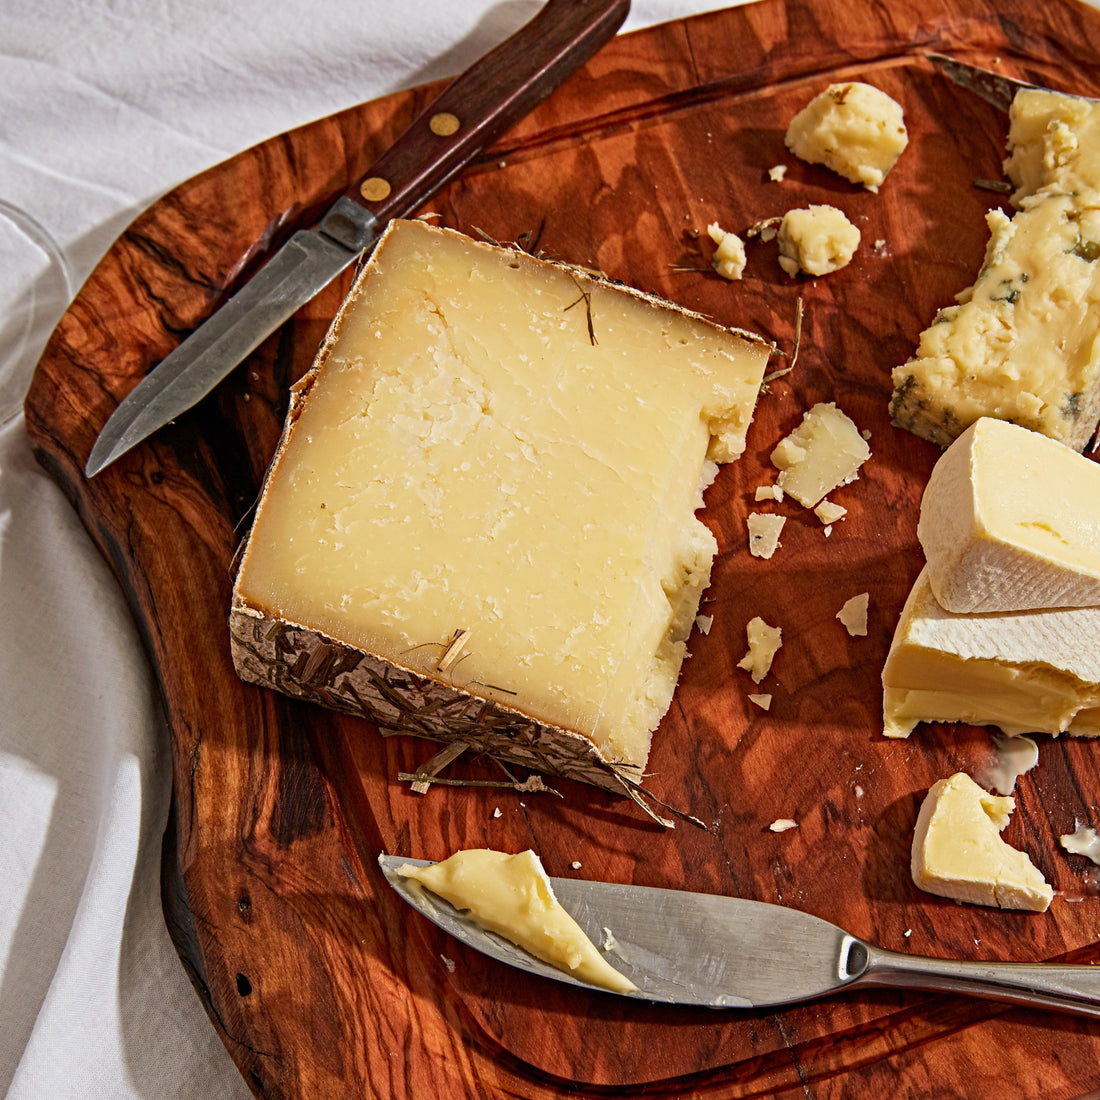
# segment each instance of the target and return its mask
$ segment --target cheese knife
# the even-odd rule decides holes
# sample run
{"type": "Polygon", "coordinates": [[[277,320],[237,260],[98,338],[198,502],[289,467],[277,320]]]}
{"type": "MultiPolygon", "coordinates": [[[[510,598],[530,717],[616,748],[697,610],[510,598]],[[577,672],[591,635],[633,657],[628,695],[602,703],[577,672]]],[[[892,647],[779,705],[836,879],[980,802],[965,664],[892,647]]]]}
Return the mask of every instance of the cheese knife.
{"type": "Polygon", "coordinates": [[[89,479],[143,440],[202,399],[251,352],[327,284],[372,247],[389,220],[410,215],[472,159],[530,111],[613,37],[629,12],[629,0],[547,0],[536,16],[455,80],[370,168],[365,177],[338,199],[314,228],[297,231],[258,273],[167,356],[121,401],[100,432],[84,467],[89,479]]]}
{"type": "MultiPolygon", "coordinates": [[[[1051,91],[1051,89],[1011,77],[964,62],[950,56],[934,52],[928,52],[924,56],[956,84],[975,94],[1003,112],[1008,111],[1017,92],[1021,90],[1051,91]]],[[[1059,93],[1077,98],[1097,102],[1094,98],[1069,93],[1059,93]]]]}
{"type": "MultiPolygon", "coordinates": [[[[1043,963],[1024,964],[940,959],[912,955],[879,948],[818,917],[781,905],[727,896],[572,879],[550,878],[554,894],[611,965],[631,979],[639,991],[620,995],[651,1002],[747,1010],[770,1009],[873,986],[970,995],[1008,1003],[1063,1011],[1100,1019],[1100,967],[1043,963]]],[[[504,939],[479,927],[448,903],[398,872],[403,865],[425,866],[432,862],[381,854],[378,862],[387,880],[402,898],[442,929],[486,955],[536,975],[591,989],[596,988],[538,959],[504,939]]]]}

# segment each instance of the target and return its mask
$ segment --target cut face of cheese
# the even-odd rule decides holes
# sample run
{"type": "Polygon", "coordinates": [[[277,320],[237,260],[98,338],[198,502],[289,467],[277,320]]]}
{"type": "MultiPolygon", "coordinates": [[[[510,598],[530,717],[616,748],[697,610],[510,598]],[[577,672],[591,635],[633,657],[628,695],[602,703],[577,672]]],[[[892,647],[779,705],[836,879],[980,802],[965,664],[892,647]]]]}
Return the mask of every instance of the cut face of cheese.
{"type": "Polygon", "coordinates": [[[818,403],[804,414],[802,422],[778,444],[771,454],[771,461],[781,471],[776,483],[784,492],[806,507],[814,507],[831,491],[854,480],[860,467],[870,456],[870,449],[856,426],[849,417],[832,403],[818,403]]]}
{"type": "Polygon", "coordinates": [[[1012,105],[1006,170],[1017,188],[1012,200],[1019,209],[1010,220],[1000,209],[989,212],[990,237],[983,265],[974,285],[957,296],[957,304],[942,308],[922,335],[913,359],[894,370],[891,414],[896,424],[944,447],[982,415],[1012,421],[1083,451],[1100,420],[1100,156],[1100,106],[1072,97],[1044,92],[1018,92],[1012,105]]]}
{"type": "Polygon", "coordinates": [[[1000,835],[1016,805],[1013,798],[988,794],[963,772],[933,784],[920,808],[912,846],[911,872],[914,883],[924,891],[972,904],[1043,912],[1049,907],[1054,892],[1026,854],[1008,845],[1000,835]]]}
{"type": "Polygon", "coordinates": [[[922,720],[999,726],[1005,733],[1066,733],[1082,736],[1100,736],[1100,653],[1093,642],[1100,630],[1100,608],[1073,608],[980,614],[959,614],[946,611],[934,597],[926,568],[920,574],[904,606],[882,674],[884,690],[884,735],[905,738],[922,720]]]}
{"type": "Polygon", "coordinates": [[[1066,446],[1025,428],[983,417],[952,444],[935,465],[922,499],[918,535],[926,556],[930,586],[940,604],[953,612],[981,612],[1100,605],[1100,466],[1066,446]]]}
{"type": "Polygon", "coordinates": [[[296,389],[283,439],[272,465],[236,582],[231,624],[237,670],[243,677],[370,717],[381,726],[444,740],[456,739],[522,765],[617,786],[600,772],[612,765],[641,769],[652,733],[669,704],[717,544],[695,514],[717,465],[741,454],[770,345],[589,275],[416,222],[393,222],[352,291],[312,370],[296,389]],[[456,634],[463,638],[461,656],[440,666],[456,634]]]}
{"type": "Polygon", "coordinates": [[[543,961],[585,982],[620,993],[634,992],[638,987],[606,961],[569,913],[559,903],[539,858],[531,849],[514,855],[486,849],[471,849],[458,852],[443,861],[423,867],[405,863],[398,872],[416,881],[467,915],[474,923],[507,939],[543,961]]]}

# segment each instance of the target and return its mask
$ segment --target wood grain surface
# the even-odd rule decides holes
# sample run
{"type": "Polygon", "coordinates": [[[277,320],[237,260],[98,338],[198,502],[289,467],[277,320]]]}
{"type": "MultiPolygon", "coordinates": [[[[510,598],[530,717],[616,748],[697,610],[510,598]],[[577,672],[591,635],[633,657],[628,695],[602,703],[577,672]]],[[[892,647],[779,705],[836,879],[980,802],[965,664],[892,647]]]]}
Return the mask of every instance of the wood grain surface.
{"type": "MultiPolygon", "coordinates": [[[[41,360],[25,407],[32,443],[118,575],[143,633],[170,719],[175,790],[164,855],[164,909],[181,957],[218,1032],[255,1094],[267,1097],[973,1097],[1074,1097],[1100,1087],[1100,1028],[1078,1019],[941,996],[872,991],[768,1013],[675,1010],[531,979],[463,948],[405,907],[377,872],[378,851],[438,859],[461,847],[536,848],[550,873],[730,893],[800,907],[891,949],[964,958],[1093,961],[1100,955],[1100,900],[1094,878],[1056,844],[1077,820],[1100,825],[1099,745],[1042,739],[1039,767],[1021,779],[1007,840],[1030,851],[1059,894],[1043,916],[959,906],[916,891],[907,872],[918,801],[938,777],[986,765],[993,752],[987,730],[922,726],[908,742],[882,738],[879,674],[902,602],[922,563],[915,533],[917,503],[937,449],[889,424],[890,369],[907,358],[923,325],[975,275],[985,247],[984,212],[1002,199],[971,181],[999,176],[1007,120],[936,73],[922,56],[930,48],[1067,90],[1100,93],[1100,16],[1071,0],[1038,4],[1009,0],[766,0],[621,37],[429,204],[443,224],[503,241],[534,240],[545,251],[792,346],[798,297],[805,316],[796,368],[762,394],[744,458],[721,471],[702,513],[721,545],[707,605],[712,631],[694,638],[674,704],[656,737],[648,788],[704,823],[662,830],[629,801],[560,780],[558,797],[489,789],[439,789],[417,796],[396,779],[436,752],[431,743],[384,738],[371,726],[238,682],[230,664],[227,631],[232,562],[285,413],[288,386],[306,370],[352,275],[326,289],[201,404],[89,483],[80,474],[97,432],[123,395],[295,228],[309,224],[427,104],[438,87],[403,92],[276,138],[179,187],[137,220],[110,251],[67,312],[41,360]],[[772,481],[767,454],[815,400],[836,401],[870,436],[872,455],[859,480],[835,495],[849,512],[827,539],[817,519],[787,503],[781,550],[768,562],[747,554],[745,521],[756,485],[772,481]],[[903,104],[912,143],[877,195],[790,158],[782,143],[789,117],[832,79],[872,81],[903,104]],[[751,242],[746,279],[731,285],[708,271],[709,247],[695,235],[713,219],[736,231],[808,201],[839,205],[863,232],[863,247],[847,270],[816,280],[790,280],[777,265],[774,243],[751,242]],[[784,630],[765,713],[748,701],[744,625],[757,613],[784,630]],[[847,597],[870,592],[869,635],[851,639],[834,616],[847,597]],[[772,834],[768,823],[789,816],[799,828],[772,834]],[[776,163],[791,166],[783,183],[767,180],[776,163]]],[[[500,779],[490,762],[459,760],[447,774],[500,779]]]]}

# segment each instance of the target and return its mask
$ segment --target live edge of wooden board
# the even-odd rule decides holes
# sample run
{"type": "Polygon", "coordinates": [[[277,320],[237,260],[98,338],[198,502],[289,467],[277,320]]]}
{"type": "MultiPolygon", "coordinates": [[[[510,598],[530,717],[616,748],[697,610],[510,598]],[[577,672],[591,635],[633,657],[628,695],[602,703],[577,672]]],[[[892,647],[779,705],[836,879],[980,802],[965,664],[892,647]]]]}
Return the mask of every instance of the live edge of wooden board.
{"type": "MultiPolygon", "coordinates": [[[[562,781],[555,795],[441,787],[419,796],[396,779],[435,752],[431,743],[383,737],[371,726],[238,682],[228,659],[227,623],[232,561],[284,418],[288,387],[308,366],[351,276],[325,289],[203,403],[89,483],[81,472],[95,435],[123,395],[297,226],[310,224],[428,102],[439,86],[399,93],[277,137],[184,184],[147,211],[120,237],[64,316],[40,362],[25,407],[35,453],[71,499],[126,592],[153,663],[170,721],[175,788],[163,859],[165,915],[182,960],[217,1030],[253,1092],[263,1097],[862,1096],[1072,1097],[1100,1087],[1100,1030],[1078,1019],[941,996],[875,992],[758,1014],[650,1006],[530,978],[465,949],[408,909],[379,876],[378,851],[438,859],[461,847],[536,848],[551,873],[727,893],[797,906],[890,948],[965,958],[1095,960],[1100,901],[1083,865],[1059,852],[1056,836],[1096,817],[1100,788],[1094,743],[1042,740],[1039,766],[1020,780],[1007,840],[1028,850],[1059,893],[1047,914],[997,913],[919,894],[908,879],[909,844],[919,799],[936,778],[989,761],[989,733],[967,727],[923,727],[907,742],[881,737],[879,673],[905,593],[920,567],[915,508],[937,449],[889,424],[890,368],[908,358],[920,329],[977,271],[985,245],[984,212],[1005,199],[972,183],[1000,177],[1006,119],[932,70],[922,54],[935,49],[1069,91],[1099,93],[1100,16],[1073,2],[770,0],[621,36],[429,205],[441,223],[504,241],[538,239],[538,248],[792,346],[798,298],[805,312],[796,367],[762,393],[744,457],[721,471],[702,513],[721,545],[705,610],[714,627],[694,637],[674,704],[656,737],[648,788],[705,824],[661,829],[628,801],[562,781]],[[872,456],[857,481],[835,495],[849,513],[827,536],[817,519],[787,502],[781,550],[768,562],[746,553],[745,521],[773,445],[817,399],[835,401],[870,435],[872,456]],[[903,104],[911,143],[877,195],[789,157],[782,139],[791,114],[833,79],[868,79],[903,104]],[[746,279],[731,285],[708,270],[707,223],[738,231],[808,201],[839,205],[862,231],[863,244],[849,268],[819,280],[790,280],[778,267],[774,242],[751,241],[746,279]],[[744,624],[757,613],[784,629],[765,712],[748,701],[744,624]],[[869,635],[850,638],[834,617],[844,600],[870,592],[869,635]],[[798,828],[773,834],[775,819],[794,818],[798,828]]],[[[450,774],[500,779],[490,763],[459,761],[450,774]]]]}

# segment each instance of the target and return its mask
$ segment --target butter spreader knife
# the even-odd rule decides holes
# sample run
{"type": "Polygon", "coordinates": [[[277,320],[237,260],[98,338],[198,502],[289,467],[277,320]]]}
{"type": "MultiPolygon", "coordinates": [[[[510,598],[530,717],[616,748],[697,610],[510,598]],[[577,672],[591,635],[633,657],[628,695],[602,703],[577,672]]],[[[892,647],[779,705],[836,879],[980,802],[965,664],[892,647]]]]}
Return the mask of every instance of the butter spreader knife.
{"type": "Polygon", "coordinates": [[[90,478],[203,398],[251,352],[327,284],[373,246],[390,220],[412,214],[459,170],[530,111],[613,37],[629,12],[629,0],[547,0],[536,16],[455,80],[370,168],[365,178],[338,199],[314,228],[297,231],[252,279],[166,357],[120,402],[100,432],[84,468],[90,478]]]}
{"type": "MultiPolygon", "coordinates": [[[[724,896],[572,879],[550,878],[554,894],[611,965],[631,979],[639,991],[620,995],[651,1002],[735,1009],[763,1009],[811,1000],[853,989],[883,987],[960,994],[1100,1018],[1100,967],[1041,963],[1022,964],[929,958],[886,950],[858,938],[825,920],[782,905],[724,896]]],[[[381,854],[378,862],[388,882],[408,903],[441,928],[484,954],[536,975],[587,988],[596,988],[538,959],[469,920],[449,904],[398,873],[402,865],[425,866],[432,862],[381,854]]]]}

